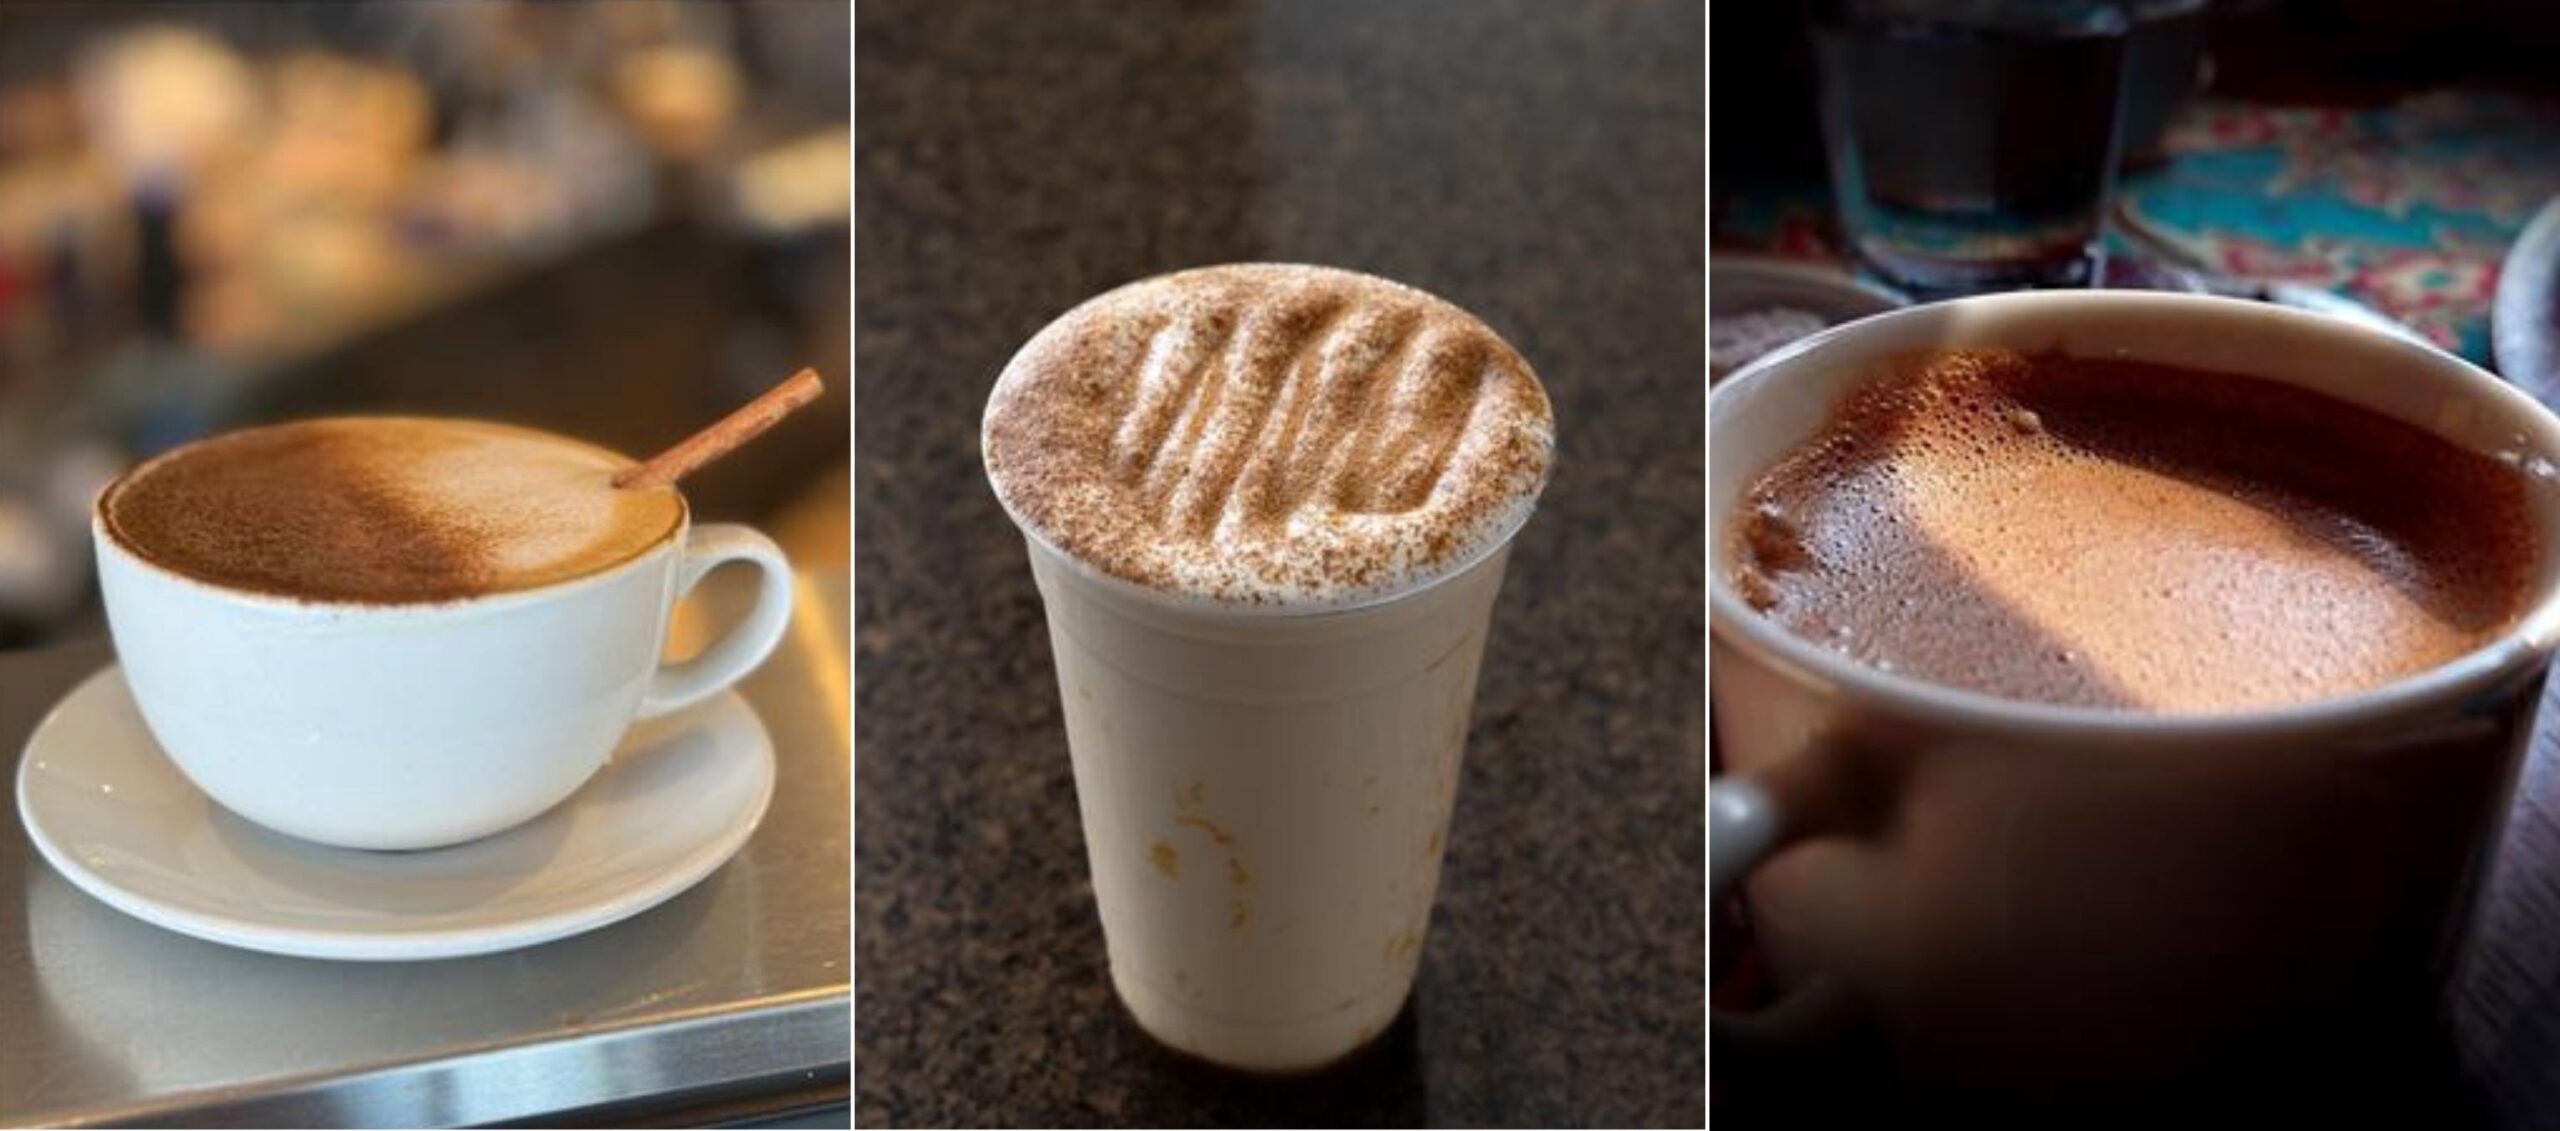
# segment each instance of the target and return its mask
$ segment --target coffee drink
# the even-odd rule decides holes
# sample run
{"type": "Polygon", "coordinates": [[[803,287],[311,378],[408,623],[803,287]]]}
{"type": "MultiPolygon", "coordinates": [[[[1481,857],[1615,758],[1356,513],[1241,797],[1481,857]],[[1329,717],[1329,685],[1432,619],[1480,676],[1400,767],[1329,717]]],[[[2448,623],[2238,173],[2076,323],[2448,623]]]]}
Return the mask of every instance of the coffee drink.
{"type": "Polygon", "coordinates": [[[302,840],[352,849],[409,850],[449,846],[523,824],[572,795],[602,767],[635,720],[666,715],[720,694],[762,662],[788,629],[795,585],[786,558],[768,538],[741,527],[693,524],[674,490],[614,488],[611,478],[632,461],[582,442],[527,429],[461,420],[385,417],[322,419],[245,430],[193,443],[140,465],[103,491],[91,515],[100,591],[123,683],[157,744],[204,794],[247,821],[302,840]],[[760,578],[754,610],[690,661],[661,663],[672,607],[699,578],[730,562],[752,566],[760,578]]]}
{"type": "Polygon", "coordinates": [[[1553,445],[1549,403],[1526,362],[1478,319],[1424,292],[1363,275],[1311,266],[1239,265],[1189,271],[1127,285],[1072,310],[1028,342],[997,381],[984,422],[985,461],[995,492],[1022,529],[1047,612],[1094,889],[1116,992],[1145,1030],[1177,1048],[1236,1068],[1301,1071],[1340,1057],[1385,1031],[1407,998],[1423,949],[1487,627],[1511,540],[1542,489],[1553,445]]]}
{"type": "Polygon", "coordinates": [[[1474,316],[1420,291],[1353,272],[1287,265],[1240,265],[1183,272],[1117,290],[1083,305],[1043,330],[1009,365],[989,400],[984,433],[988,473],[999,495],[1030,530],[1091,567],[1159,590],[1237,605],[1326,604],[1366,599],[1430,579],[1478,554],[1518,525],[1542,486],[1552,449],[1551,409],[1533,373],[1515,351],[1474,316]]]}
{"type": "Polygon", "coordinates": [[[138,467],[107,489],[99,510],[104,531],[135,556],[186,577],[234,589],[310,601],[374,604],[441,602],[536,588],[597,573],[630,560],[670,537],[684,521],[684,502],[673,489],[616,490],[609,479],[632,461],[602,448],[530,429],[462,420],[386,417],[311,420],[235,432],[179,449],[138,467]]]}
{"type": "Polygon", "coordinates": [[[1903,356],[1842,402],[1823,432],[1772,468],[1754,485],[1732,554],[1731,577],[1744,600],[1799,634],[1878,668],[2012,699],[2172,713],[2270,708],[2366,690],[2443,664],[2501,636],[2528,601],[2539,554],[2523,474],[2515,462],[2472,452],[2414,426],[2309,391],[2244,376],[2132,361],[1965,349],[1903,356]]]}

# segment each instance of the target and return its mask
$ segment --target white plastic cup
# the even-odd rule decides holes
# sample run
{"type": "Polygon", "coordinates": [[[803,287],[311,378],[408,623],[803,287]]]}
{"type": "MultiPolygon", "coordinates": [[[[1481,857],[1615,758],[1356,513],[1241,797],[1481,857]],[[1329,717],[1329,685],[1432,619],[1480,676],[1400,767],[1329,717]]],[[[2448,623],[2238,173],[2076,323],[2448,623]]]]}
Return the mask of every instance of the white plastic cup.
{"type": "Polygon", "coordinates": [[[1421,957],[1455,795],[1480,658],[1508,552],[1507,538],[1463,568],[1375,603],[1341,610],[1233,609],[1188,602],[1101,574],[1025,532],[1031,564],[1046,606],[1093,882],[1116,991],[1143,1029],[1173,1048],[1229,1067],[1274,1073],[1314,1069],[1353,1053],[1390,1025],[1409,995],[1421,957]]]}

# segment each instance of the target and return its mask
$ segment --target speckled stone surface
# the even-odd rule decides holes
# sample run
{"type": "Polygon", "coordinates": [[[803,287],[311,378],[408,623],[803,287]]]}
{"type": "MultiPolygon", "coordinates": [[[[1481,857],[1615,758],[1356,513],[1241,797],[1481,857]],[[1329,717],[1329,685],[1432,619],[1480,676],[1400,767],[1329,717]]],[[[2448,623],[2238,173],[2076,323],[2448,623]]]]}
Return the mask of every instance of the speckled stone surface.
{"type": "Polygon", "coordinates": [[[1704,1118],[1702,27],[1698,4],[1541,2],[968,4],[866,0],[857,11],[856,1118],[866,1125],[1696,1125],[1704,1118]],[[1556,406],[1559,458],[1544,505],[1517,542],[1484,666],[1450,847],[1414,1006],[1373,1055],[1328,1075],[1291,1082],[1247,1081],[1173,1061],[1124,1019],[1107,983],[1042,612],[1021,545],[985,485],[975,446],[984,395],[1011,351],[1060,311],[1117,283],[1178,267],[1234,260],[1299,260],[1348,266],[1419,285],[1479,313],[1535,364],[1556,406]]]}

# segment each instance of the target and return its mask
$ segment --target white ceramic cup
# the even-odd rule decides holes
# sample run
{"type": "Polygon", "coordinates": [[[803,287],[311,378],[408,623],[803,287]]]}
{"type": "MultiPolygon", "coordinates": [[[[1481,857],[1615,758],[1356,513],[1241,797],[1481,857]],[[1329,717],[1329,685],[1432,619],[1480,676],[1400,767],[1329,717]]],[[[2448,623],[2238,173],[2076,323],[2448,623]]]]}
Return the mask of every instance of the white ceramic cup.
{"type": "MultiPolygon", "coordinates": [[[[1712,715],[1724,774],[1711,785],[1711,888],[1719,901],[1747,881],[1756,939],[1781,997],[1755,1017],[1715,1017],[1719,1052],[1782,1056],[1854,1033],[1882,1048],[1896,1075],[1918,1092],[2081,1097],[2137,1080],[2186,1080],[2275,1042],[2362,1041],[2370,1028],[2434,1016],[2560,633],[2560,502],[2548,471],[2560,458],[2560,421],[2529,397],[2453,356],[2361,326],[2269,305],[2183,295],[2093,291],[2011,294],[1914,307],[1835,328],[1775,353],[1713,390],[1710,401],[1712,715]],[[2234,714],[2162,716],[2010,701],[1879,671],[1797,637],[1741,600],[1729,577],[1737,521],[1755,479],[1812,435],[1887,353],[1953,347],[2003,347],[2155,362],[2252,375],[2367,407],[2528,469],[2543,562],[2525,614],[2492,644],[2433,670],[2355,695],[2234,714]]],[[[2319,444],[2317,435],[2276,435],[2268,444],[2319,444]]]]}
{"type": "Polygon", "coordinates": [[[668,537],[610,570],[538,588],[437,603],[374,605],[301,600],[236,590],[187,577],[133,555],[93,516],[93,534],[106,613],[123,674],[151,732],[183,772],[212,799],[250,821],[308,841],[361,849],[426,849],[474,839],[526,822],[566,798],[601,768],[631,723],[697,703],[727,688],[765,660],[788,627],[793,595],[788,562],[773,541],[745,526],[680,523],[668,537]],[[748,562],[762,574],[758,597],[742,624],[690,661],[662,666],[661,650],[674,603],[710,571],[728,562],[748,562]]]}

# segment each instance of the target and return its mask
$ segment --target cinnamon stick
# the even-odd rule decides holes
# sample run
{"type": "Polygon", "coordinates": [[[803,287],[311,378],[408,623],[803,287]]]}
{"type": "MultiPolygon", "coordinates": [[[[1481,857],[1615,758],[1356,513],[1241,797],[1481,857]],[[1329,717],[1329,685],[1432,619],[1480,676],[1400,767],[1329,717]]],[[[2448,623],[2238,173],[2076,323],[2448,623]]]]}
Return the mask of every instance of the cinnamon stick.
{"type": "Polygon", "coordinates": [[[641,463],[616,474],[612,484],[620,488],[646,489],[669,486],[684,476],[755,438],[793,411],[817,399],[823,391],[823,381],[815,370],[806,367],[719,421],[641,463]]]}

